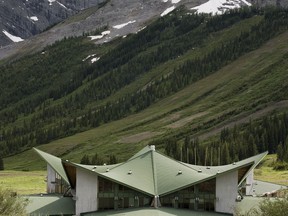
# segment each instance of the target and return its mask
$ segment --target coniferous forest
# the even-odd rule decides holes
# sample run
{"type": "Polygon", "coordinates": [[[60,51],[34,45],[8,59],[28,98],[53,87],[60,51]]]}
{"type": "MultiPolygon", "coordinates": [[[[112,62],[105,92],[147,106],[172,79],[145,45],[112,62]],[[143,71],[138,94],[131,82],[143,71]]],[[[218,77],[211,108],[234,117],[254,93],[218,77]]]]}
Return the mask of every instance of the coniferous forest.
{"type": "Polygon", "coordinates": [[[177,139],[173,138],[166,140],[167,144],[165,150],[168,155],[184,162],[209,166],[218,165],[222,165],[232,163],[255,155],[262,152],[267,151],[270,153],[277,153],[277,159],[280,163],[276,167],[279,165],[278,169],[284,169],[287,167],[280,167],[281,163],[288,163],[288,149],[287,145],[288,139],[288,117],[286,112],[276,115],[278,114],[272,114],[255,121],[250,120],[249,123],[239,126],[235,125],[232,129],[224,128],[219,135],[215,137],[207,143],[203,144],[197,138],[191,138],[190,136],[186,136],[183,142],[177,144],[177,139]]]}
{"type": "MultiPolygon", "coordinates": [[[[184,7],[180,7],[168,16],[157,19],[143,30],[124,39],[118,38],[107,44],[95,45],[88,39],[86,33],[81,37],[72,37],[59,41],[40,52],[14,60],[1,62],[0,69],[0,120],[0,156],[6,157],[55,140],[85,131],[139,112],[199,81],[223,68],[242,56],[257,49],[270,40],[288,30],[288,10],[283,8],[258,8],[254,7],[232,10],[221,16],[201,15],[190,13],[184,7]],[[102,57],[93,64],[84,58],[93,53],[102,57]],[[168,72],[163,72],[159,68],[171,61],[175,61],[168,72]],[[133,84],[144,77],[149,77],[148,82],[133,88],[133,84]]],[[[168,155],[185,162],[209,165],[227,164],[267,150],[271,153],[278,153],[279,161],[288,162],[288,119],[286,111],[269,115],[245,124],[223,129],[219,135],[205,141],[199,140],[194,134],[229,118],[229,114],[224,119],[218,118],[191,130],[184,130],[178,133],[152,141],[151,143],[163,148],[168,155]]],[[[251,104],[233,111],[230,114],[235,115],[266,103],[287,99],[288,85],[283,85],[268,97],[257,100],[251,104]]],[[[285,64],[288,53],[263,72],[267,74],[285,64]]],[[[244,85],[235,95],[249,87],[244,85]]],[[[115,156],[111,155],[111,161],[116,161],[115,156]]],[[[82,163],[88,163],[86,157],[82,163]]],[[[104,28],[95,32],[101,32],[104,28]]]]}

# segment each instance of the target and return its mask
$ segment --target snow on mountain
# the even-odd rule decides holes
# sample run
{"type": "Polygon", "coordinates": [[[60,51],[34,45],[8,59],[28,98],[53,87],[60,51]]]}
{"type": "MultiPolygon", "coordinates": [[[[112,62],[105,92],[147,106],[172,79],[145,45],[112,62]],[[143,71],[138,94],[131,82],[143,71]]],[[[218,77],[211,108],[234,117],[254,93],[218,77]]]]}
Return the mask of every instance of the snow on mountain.
{"type": "Polygon", "coordinates": [[[30,18],[31,20],[36,22],[37,20],[38,22],[38,17],[36,16],[31,16],[30,18]]]}
{"type": "Polygon", "coordinates": [[[53,5],[51,4],[57,0],[48,0],[50,6],[51,5],[53,5]]]}
{"type": "Polygon", "coordinates": [[[219,14],[223,14],[226,10],[238,8],[245,5],[246,6],[251,6],[251,4],[245,0],[209,0],[209,1],[196,7],[190,8],[193,10],[197,10],[198,13],[210,13],[214,15],[219,14]]]}
{"type": "Polygon", "coordinates": [[[94,63],[100,59],[100,57],[96,57],[91,59],[91,63],[94,63]]]}
{"type": "MultiPolygon", "coordinates": [[[[103,25],[107,25],[109,32],[102,32],[101,34],[89,37],[97,44],[108,42],[118,37],[124,37],[129,34],[138,32],[151,21],[148,20],[164,16],[175,10],[178,6],[183,5],[188,8],[192,8],[200,13],[207,13],[220,14],[229,9],[246,5],[255,0],[144,0],[111,0],[105,4],[106,0],[87,0],[83,1],[67,0],[32,0],[26,1],[22,0],[20,5],[19,0],[9,0],[5,7],[7,8],[0,8],[0,18],[5,19],[1,27],[0,23],[0,28],[19,36],[26,40],[23,42],[14,46],[10,46],[4,49],[0,49],[0,59],[17,51],[20,47],[28,51],[32,40],[34,43],[41,44],[36,48],[39,50],[45,46],[51,44],[65,37],[74,36],[79,36],[91,32],[103,27],[103,25]],[[57,25],[33,38],[31,36],[39,33],[50,25],[57,23],[85,8],[93,7],[92,14],[83,11],[83,20],[81,15],[75,19],[77,22],[64,21],[61,25],[57,25]],[[11,14],[14,12],[9,11],[15,4],[20,7],[24,7],[28,11],[21,12],[19,7],[19,15],[16,21],[11,14]],[[36,16],[38,21],[31,21],[31,16],[36,16]],[[23,29],[29,29],[28,33],[24,32],[23,29]],[[4,23],[11,23],[10,27],[4,23]],[[61,2],[62,6],[56,2],[61,2]],[[99,5],[99,8],[94,7],[99,5]],[[34,8],[38,9],[35,12],[34,8]],[[23,16],[27,19],[22,19],[23,16]],[[67,10],[63,6],[68,8],[67,10]]],[[[0,31],[0,46],[11,44],[11,40],[0,31]]]]}
{"type": "Polygon", "coordinates": [[[57,1],[58,4],[62,7],[66,9],[68,9],[65,5],[57,1]]]}
{"type": "MultiPolygon", "coordinates": [[[[176,7],[174,5],[168,8],[163,12],[162,12],[160,16],[162,17],[173,11],[176,7]]],[[[182,0],[171,0],[172,5],[173,4],[176,4],[180,2],[182,0]]],[[[163,0],[163,2],[168,2],[168,0],[163,0]]]]}
{"type": "Polygon", "coordinates": [[[24,40],[20,37],[15,36],[4,30],[2,32],[11,40],[14,42],[20,42],[24,40]]]}
{"type": "Polygon", "coordinates": [[[67,18],[76,14],[87,8],[95,7],[107,0],[40,0],[0,0],[0,47],[13,44],[13,41],[6,36],[2,31],[3,29],[10,34],[15,35],[25,40],[35,35],[40,33],[49,27],[54,25],[66,19],[67,18]]]}
{"type": "Polygon", "coordinates": [[[173,6],[172,6],[168,8],[162,13],[161,14],[160,16],[162,17],[173,11],[175,8],[174,4],[173,6]]]}
{"type": "Polygon", "coordinates": [[[132,20],[134,21],[129,21],[129,22],[117,25],[113,26],[113,28],[118,29],[120,29],[126,26],[127,25],[131,24],[136,22],[136,20],[132,20]]]}
{"type": "Polygon", "coordinates": [[[176,4],[180,2],[182,0],[171,0],[172,5],[173,4],[176,4]]]}
{"type": "Polygon", "coordinates": [[[111,33],[111,31],[107,30],[108,31],[104,31],[100,34],[102,35],[90,36],[87,37],[91,38],[91,40],[101,39],[102,38],[107,35],[111,33]]]}

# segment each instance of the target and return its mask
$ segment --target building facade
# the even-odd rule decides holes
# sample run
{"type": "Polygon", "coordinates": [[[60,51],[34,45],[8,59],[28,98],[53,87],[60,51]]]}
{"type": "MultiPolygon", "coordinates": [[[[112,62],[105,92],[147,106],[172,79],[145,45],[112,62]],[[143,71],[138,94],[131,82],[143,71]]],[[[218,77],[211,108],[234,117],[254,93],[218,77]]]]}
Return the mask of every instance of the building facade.
{"type": "Polygon", "coordinates": [[[47,186],[47,192],[63,192],[69,185],[76,207],[75,215],[79,215],[86,212],[102,211],[114,209],[137,208],[150,207],[156,208],[165,207],[185,209],[190,209],[196,211],[206,211],[233,214],[239,194],[238,190],[241,185],[246,184],[247,177],[251,181],[253,170],[258,163],[264,158],[267,152],[255,156],[229,165],[208,167],[189,164],[174,160],[156,151],[154,146],[147,146],[125,162],[112,165],[83,165],[62,160],[39,150],[35,149],[40,156],[48,163],[48,169],[47,186]],[[60,187],[56,187],[52,182],[62,182],[60,187]]]}

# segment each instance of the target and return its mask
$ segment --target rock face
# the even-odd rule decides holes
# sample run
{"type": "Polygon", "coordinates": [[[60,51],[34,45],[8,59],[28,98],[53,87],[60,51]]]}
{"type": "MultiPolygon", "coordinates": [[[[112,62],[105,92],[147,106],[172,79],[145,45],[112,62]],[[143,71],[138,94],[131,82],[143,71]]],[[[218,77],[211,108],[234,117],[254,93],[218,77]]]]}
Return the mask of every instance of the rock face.
{"type": "MultiPolygon", "coordinates": [[[[84,33],[91,32],[104,26],[107,26],[107,31],[101,35],[95,36],[95,43],[100,43],[107,42],[116,37],[124,37],[130,33],[136,33],[147,25],[151,19],[157,18],[173,10],[179,6],[184,5],[188,8],[192,9],[199,6],[205,10],[213,6],[215,11],[225,7],[233,8],[245,5],[256,4],[260,6],[271,5],[288,6],[288,0],[190,0],[0,0],[0,59],[15,55],[19,52],[23,51],[27,53],[41,50],[46,46],[66,37],[73,36],[79,36],[84,33]],[[19,43],[14,43],[23,39],[26,41],[19,43]],[[61,23],[53,27],[51,25],[61,22],[61,23]],[[209,7],[204,6],[208,1],[209,7]]],[[[213,13],[213,11],[208,11],[208,13],[213,13]]]]}
{"type": "MultiPolygon", "coordinates": [[[[15,31],[11,31],[15,28],[9,28],[11,34],[22,37],[27,39],[20,43],[14,43],[8,46],[2,46],[0,49],[0,59],[2,59],[22,51],[27,52],[39,51],[48,45],[69,36],[79,36],[84,33],[91,32],[104,26],[108,26],[109,33],[99,40],[95,40],[95,43],[101,43],[109,41],[116,37],[120,37],[125,36],[130,33],[135,33],[147,25],[151,19],[160,17],[161,14],[169,8],[175,8],[183,3],[188,7],[194,7],[206,1],[207,0],[98,0],[97,4],[100,4],[101,7],[95,7],[80,11],[79,13],[72,17],[64,20],[55,26],[48,29],[48,30],[29,38],[29,34],[25,37],[19,34],[15,31]]],[[[52,6],[68,12],[61,4],[68,3],[64,6],[67,7],[70,5],[71,10],[75,13],[85,7],[91,7],[96,4],[96,0],[83,0],[81,4],[79,5],[80,0],[68,0],[64,1],[46,0],[32,0],[35,1],[42,1],[48,8],[52,6]],[[78,10],[73,10],[72,6],[76,8],[78,10]]],[[[36,22],[30,19],[26,18],[31,25],[31,23],[35,25],[38,21],[36,22]]],[[[53,14],[58,18],[60,14],[53,10],[53,14]]],[[[0,32],[0,33],[7,41],[7,36],[0,32]]],[[[21,0],[22,4],[27,0],[21,0]]],[[[71,14],[67,14],[68,17],[71,14]]],[[[2,21],[1,23],[7,23],[2,21]]],[[[28,16],[31,17],[30,13],[28,16]]]]}
{"type": "Polygon", "coordinates": [[[25,39],[37,34],[43,31],[49,27],[75,14],[84,9],[95,6],[106,0],[0,0],[0,46],[4,46],[14,42],[21,41],[21,39],[25,39]]]}

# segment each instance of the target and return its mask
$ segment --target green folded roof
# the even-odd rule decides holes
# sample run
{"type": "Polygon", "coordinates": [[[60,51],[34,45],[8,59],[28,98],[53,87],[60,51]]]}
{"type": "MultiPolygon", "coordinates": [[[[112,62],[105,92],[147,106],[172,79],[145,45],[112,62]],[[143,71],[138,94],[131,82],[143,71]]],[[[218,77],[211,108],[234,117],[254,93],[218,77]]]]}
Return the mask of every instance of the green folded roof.
{"type": "MultiPolygon", "coordinates": [[[[249,168],[243,177],[241,181],[246,178],[246,176],[250,170],[254,168],[267,154],[267,152],[252,157],[229,165],[221,166],[206,167],[188,164],[181,162],[175,160],[155,151],[155,149],[148,146],[141,150],[128,160],[123,163],[111,165],[91,165],[83,165],[66,161],[62,163],[67,163],[71,165],[94,173],[94,174],[126,186],[152,196],[169,194],[173,192],[199,183],[214,178],[219,175],[246,167],[249,168]]],[[[62,177],[62,174],[68,179],[66,175],[60,159],[56,157],[40,151],[36,149],[36,150],[62,177]]]]}

